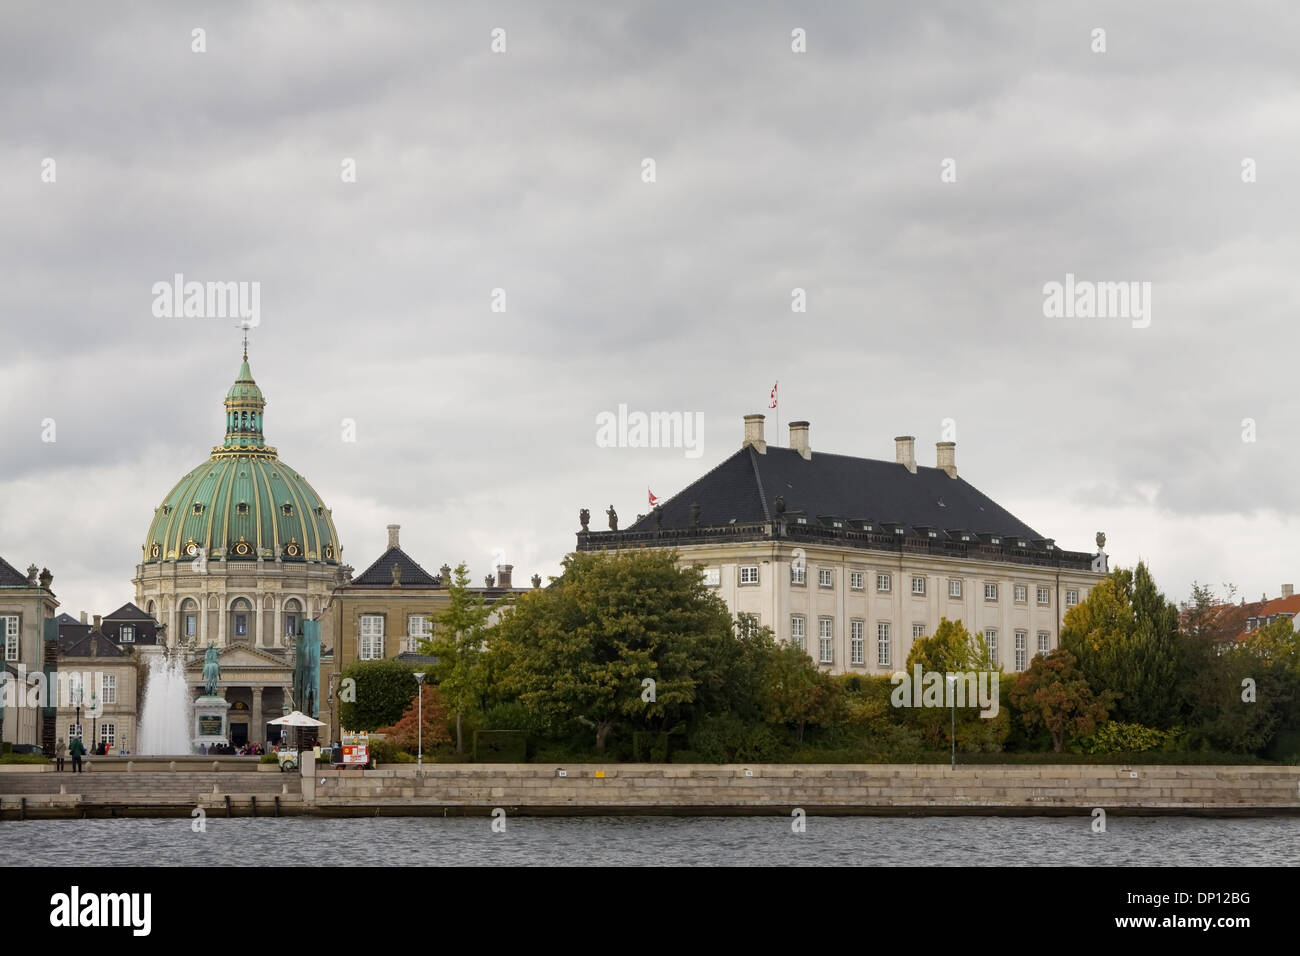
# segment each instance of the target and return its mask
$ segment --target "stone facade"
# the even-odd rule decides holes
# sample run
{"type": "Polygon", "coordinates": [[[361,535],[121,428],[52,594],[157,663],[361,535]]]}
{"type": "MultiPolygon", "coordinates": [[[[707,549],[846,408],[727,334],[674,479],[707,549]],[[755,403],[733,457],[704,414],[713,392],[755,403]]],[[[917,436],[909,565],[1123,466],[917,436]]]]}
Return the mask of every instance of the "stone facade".
{"type": "Polygon", "coordinates": [[[40,745],[44,742],[44,708],[28,706],[38,677],[46,668],[46,622],[55,618],[59,604],[52,590],[52,576],[48,570],[40,571],[32,564],[25,576],[0,558],[0,660],[13,689],[0,700],[0,740],[13,744],[40,745]]]}

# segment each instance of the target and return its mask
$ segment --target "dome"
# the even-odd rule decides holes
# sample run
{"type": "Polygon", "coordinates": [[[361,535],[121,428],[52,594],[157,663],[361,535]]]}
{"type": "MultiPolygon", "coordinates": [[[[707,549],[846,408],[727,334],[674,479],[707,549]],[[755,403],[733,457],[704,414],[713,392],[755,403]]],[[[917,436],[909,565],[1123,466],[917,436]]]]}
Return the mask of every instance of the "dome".
{"type": "Polygon", "coordinates": [[[252,377],[246,353],[236,380],[225,398],[227,435],[223,444],[213,448],[210,459],[183,477],[171,490],[156,511],[143,546],[145,564],[172,561],[190,561],[202,547],[210,559],[235,561],[259,559],[339,565],[341,550],[331,514],[307,480],[279,459],[276,449],[265,444],[262,432],[265,399],[252,377]]]}

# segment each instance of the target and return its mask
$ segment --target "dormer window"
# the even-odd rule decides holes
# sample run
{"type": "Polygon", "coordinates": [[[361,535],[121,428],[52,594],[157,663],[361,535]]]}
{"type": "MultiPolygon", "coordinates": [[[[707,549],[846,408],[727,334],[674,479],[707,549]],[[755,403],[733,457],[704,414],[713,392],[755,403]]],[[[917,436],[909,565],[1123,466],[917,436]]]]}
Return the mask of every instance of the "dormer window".
{"type": "Polygon", "coordinates": [[[237,514],[240,515],[245,516],[249,514],[249,506],[247,502],[242,501],[237,503],[237,514]]]}
{"type": "Polygon", "coordinates": [[[991,538],[991,543],[997,545],[995,544],[1000,544],[1000,538],[995,536],[991,538]]]}
{"type": "Polygon", "coordinates": [[[937,538],[937,532],[932,530],[928,532],[928,537],[931,538],[937,538]]]}
{"type": "Polygon", "coordinates": [[[971,540],[971,536],[967,534],[963,534],[960,539],[964,542],[968,542],[971,540]]]}
{"type": "Polygon", "coordinates": [[[286,502],[281,507],[282,515],[289,517],[293,516],[293,508],[290,503],[286,502]]]}
{"type": "Polygon", "coordinates": [[[796,523],[802,525],[806,525],[808,520],[804,517],[796,518],[796,523]]]}
{"type": "Polygon", "coordinates": [[[119,635],[119,639],[121,643],[134,643],[135,639],[134,631],[134,627],[130,625],[123,625],[120,630],[119,635]]]}
{"type": "Polygon", "coordinates": [[[196,515],[202,515],[204,508],[204,504],[196,502],[193,506],[193,513],[196,515]]]}

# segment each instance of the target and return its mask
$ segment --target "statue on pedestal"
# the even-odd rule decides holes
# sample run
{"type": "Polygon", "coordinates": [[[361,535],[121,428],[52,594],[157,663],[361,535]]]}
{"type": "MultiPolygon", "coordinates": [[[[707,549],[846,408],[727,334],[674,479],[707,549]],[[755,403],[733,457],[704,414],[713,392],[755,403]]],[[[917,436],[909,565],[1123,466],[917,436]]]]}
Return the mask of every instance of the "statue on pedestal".
{"type": "Polygon", "coordinates": [[[220,673],[218,653],[214,643],[210,642],[205,654],[203,669],[206,696],[216,696],[220,673]]]}

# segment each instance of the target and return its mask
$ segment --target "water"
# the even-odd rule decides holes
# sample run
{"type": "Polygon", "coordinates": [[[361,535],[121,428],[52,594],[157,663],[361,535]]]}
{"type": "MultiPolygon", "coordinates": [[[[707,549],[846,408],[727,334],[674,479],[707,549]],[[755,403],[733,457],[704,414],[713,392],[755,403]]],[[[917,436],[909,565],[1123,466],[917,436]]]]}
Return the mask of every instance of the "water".
{"type": "Polygon", "coordinates": [[[181,655],[171,658],[156,656],[150,659],[136,752],[145,755],[184,755],[192,753],[191,734],[191,698],[181,655]]]}
{"type": "Polygon", "coordinates": [[[1106,834],[1093,834],[1089,815],[1074,817],[932,817],[926,818],[808,817],[804,833],[792,833],[791,821],[783,816],[722,818],[616,817],[560,818],[522,817],[507,819],[505,833],[492,833],[490,818],[207,818],[205,833],[192,832],[190,818],[0,822],[0,865],[137,865],[141,866],[310,865],[875,865],[970,866],[1081,865],[1294,866],[1300,864],[1300,819],[1290,817],[1237,819],[1108,816],[1106,834]]]}

